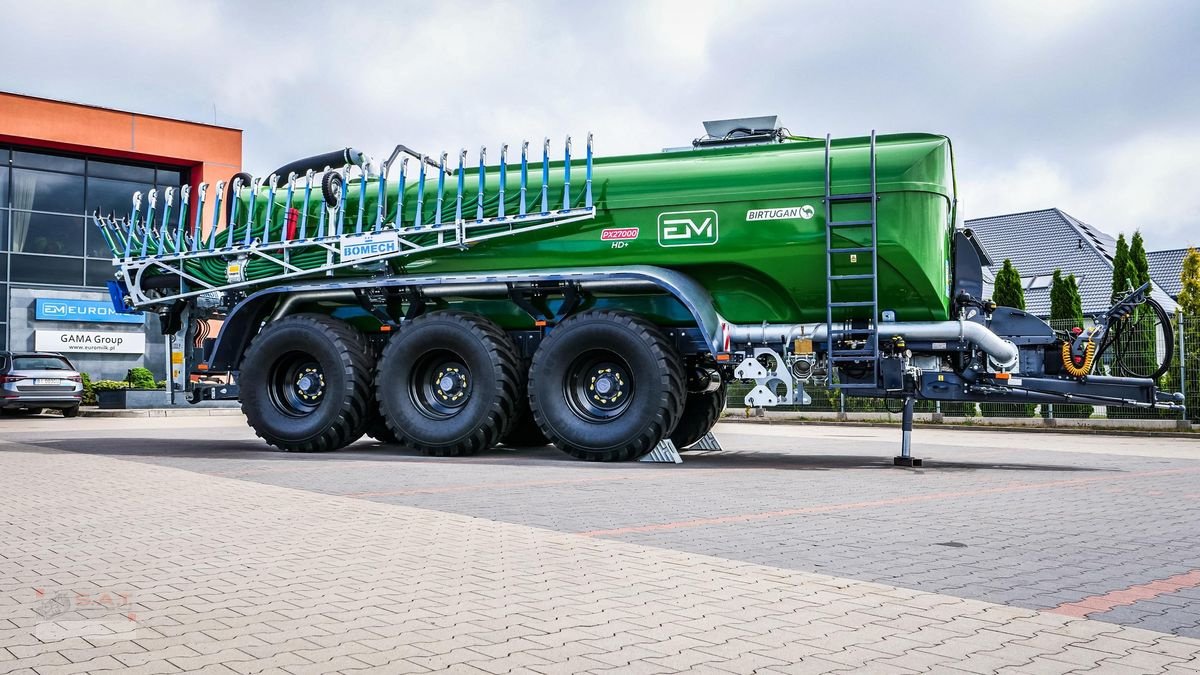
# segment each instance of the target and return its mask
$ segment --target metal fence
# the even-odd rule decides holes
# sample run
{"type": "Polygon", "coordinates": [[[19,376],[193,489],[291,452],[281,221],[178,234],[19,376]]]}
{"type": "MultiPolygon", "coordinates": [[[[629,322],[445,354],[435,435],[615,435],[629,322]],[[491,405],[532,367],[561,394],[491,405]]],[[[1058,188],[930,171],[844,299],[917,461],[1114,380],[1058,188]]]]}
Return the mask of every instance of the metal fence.
{"type": "MultiPolygon", "coordinates": [[[[1173,357],[1169,370],[1157,380],[1160,390],[1185,393],[1185,412],[1079,404],[1034,405],[1030,404],[938,402],[920,399],[916,403],[916,412],[940,412],[948,421],[954,418],[1021,418],[1052,417],[1058,419],[1109,419],[1113,420],[1180,419],[1184,416],[1192,422],[1200,422],[1200,316],[1176,316],[1172,319],[1171,334],[1173,357]]],[[[807,383],[804,390],[812,397],[812,404],[804,406],[780,406],[772,410],[820,413],[900,413],[900,399],[884,399],[849,396],[818,383],[807,383]]],[[[1166,334],[1161,330],[1142,331],[1130,336],[1124,344],[1126,353],[1136,353],[1143,363],[1160,363],[1167,353],[1166,334]]],[[[745,407],[744,398],[753,385],[734,382],[729,388],[728,406],[732,409],[745,407]]],[[[1111,350],[1095,366],[1094,373],[1118,374],[1111,350]]],[[[1069,331],[1072,325],[1052,326],[1057,330],[1069,331]]]]}

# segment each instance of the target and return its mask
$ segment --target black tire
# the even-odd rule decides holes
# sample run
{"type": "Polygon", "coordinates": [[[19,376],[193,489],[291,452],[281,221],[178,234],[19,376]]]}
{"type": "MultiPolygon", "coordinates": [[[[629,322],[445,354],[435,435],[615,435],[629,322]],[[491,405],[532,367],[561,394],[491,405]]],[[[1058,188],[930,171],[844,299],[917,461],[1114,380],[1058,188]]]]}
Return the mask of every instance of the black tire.
{"type": "Polygon", "coordinates": [[[242,408],[249,424],[267,443],[286,451],[305,452],[331,451],[347,446],[362,436],[371,400],[369,347],[362,334],[343,322],[324,315],[307,313],[292,315],[270,323],[254,338],[243,359],[239,382],[242,408]]]}
{"type": "Polygon", "coordinates": [[[497,444],[506,433],[516,415],[520,388],[520,361],[512,339],[490,320],[474,314],[456,311],[436,311],[419,317],[402,327],[389,341],[378,364],[375,387],[383,418],[401,445],[435,456],[457,456],[473,454],[497,444]]]}
{"type": "Polygon", "coordinates": [[[341,196],[343,177],[335,170],[326,171],[322,178],[321,183],[321,191],[326,204],[330,208],[336,208],[340,202],[341,196]]]}
{"type": "Polygon", "coordinates": [[[399,440],[387,425],[385,420],[379,409],[377,402],[373,402],[373,409],[368,412],[368,418],[364,428],[364,434],[378,442],[386,444],[398,444],[399,440]]]}
{"type": "Polygon", "coordinates": [[[689,393],[686,398],[683,412],[670,437],[676,448],[681,450],[694,444],[706,435],[717,422],[727,403],[727,386],[723,382],[716,391],[703,393],[689,393]]]}
{"type": "Polygon", "coordinates": [[[78,416],[80,412],[80,406],[76,405],[69,408],[62,409],[62,416],[65,418],[73,418],[78,416]]]}
{"type": "Polygon", "coordinates": [[[504,436],[502,443],[507,446],[516,448],[535,447],[540,447],[551,444],[549,440],[539,427],[526,400],[521,402],[521,408],[508,433],[504,436]]]}
{"type": "Polygon", "coordinates": [[[528,358],[522,361],[520,394],[518,398],[518,412],[512,423],[508,432],[503,438],[501,443],[512,448],[540,447],[550,444],[538,426],[530,408],[528,398],[528,375],[530,364],[528,358]]]}
{"type": "Polygon", "coordinates": [[[552,443],[572,457],[592,461],[627,461],[645,455],[672,432],[682,412],[686,390],[684,372],[679,353],[656,326],[639,316],[611,310],[590,310],[567,318],[537,348],[530,372],[529,399],[537,424],[552,443]]]}

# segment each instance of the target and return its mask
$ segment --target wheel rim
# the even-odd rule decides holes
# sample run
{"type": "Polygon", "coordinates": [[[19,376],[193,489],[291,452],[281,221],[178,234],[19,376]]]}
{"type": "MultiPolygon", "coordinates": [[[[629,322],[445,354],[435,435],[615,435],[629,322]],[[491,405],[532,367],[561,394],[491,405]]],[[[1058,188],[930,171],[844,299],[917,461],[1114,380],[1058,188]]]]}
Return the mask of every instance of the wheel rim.
{"type": "Polygon", "coordinates": [[[616,354],[607,350],[591,350],[579,356],[567,370],[564,382],[564,397],[573,413],[580,418],[590,422],[605,422],[618,418],[628,409],[635,390],[635,384],[631,369],[626,361],[616,354]]]}
{"type": "Polygon", "coordinates": [[[421,356],[415,364],[410,393],[413,403],[422,414],[433,419],[446,419],[459,414],[470,400],[473,388],[473,379],[469,370],[461,358],[456,354],[447,350],[435,350],[421,356]]]}
{"type": "Polygon", "coordinates": [[[272,368],[269,384],[269,394],[274,407],[283,414],[293,417],[303,417],[312,413],[320,407],[326,393],[327,385],[322,367],[311,355],[300,352],[290,352],[278,359],[272,368]]]}

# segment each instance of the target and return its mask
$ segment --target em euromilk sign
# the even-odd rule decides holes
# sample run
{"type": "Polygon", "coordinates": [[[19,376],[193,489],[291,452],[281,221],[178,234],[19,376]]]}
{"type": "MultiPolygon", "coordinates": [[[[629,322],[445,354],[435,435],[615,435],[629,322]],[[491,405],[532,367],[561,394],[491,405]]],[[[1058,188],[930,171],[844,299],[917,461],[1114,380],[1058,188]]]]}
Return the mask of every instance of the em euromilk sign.
{"type": "Polygon", "coordinates": [[[42,320],[77,322],[124,323],[141,324],[145,321],[142,314],[118,314],[110,301],[103,301],[72,299],[37,299],[35,306],[35,319],[42,320]]]}

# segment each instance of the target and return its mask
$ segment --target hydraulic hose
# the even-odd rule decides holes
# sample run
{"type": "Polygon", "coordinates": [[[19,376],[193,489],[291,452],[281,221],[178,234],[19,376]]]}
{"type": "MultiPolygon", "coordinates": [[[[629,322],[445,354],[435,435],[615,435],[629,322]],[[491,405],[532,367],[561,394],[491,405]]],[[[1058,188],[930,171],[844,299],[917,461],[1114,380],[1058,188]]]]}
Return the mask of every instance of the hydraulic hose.
{"type": "MultiPolygon", "coordinates": [[[[1157,320],[1157,324],[1162,326],[1165,350],[1165,356],[1156,369],[1150,373],[1141,373],[1128,363],[1128,355],[1125,350],[1130,349],[1129,341],[1137,339],[1137,334],[1129,335],[1134,329],[1129,318],[1118,320],[1107,333],[1096,355],[1097,360],[1103,356],[1110,347],[1114,349],[1113,367],[1120,375],[1156,380],[1162,376],[1170,369],[1174,356],[1175,343],[1174,332],[1169,316],[1164,308],[1148,295],[1144,304],[1150,308],[1157,320]]],[[[1154,350],[1157,345],[1151,345],[1154,350]]]]}
{"type": "Polygon", "coordinates": [[[338,169],[347,164],[363,167],[365,160],[365,153],[350,147],[342,149],[292,161],[271,172],[278,177],[281,182],[286,182],[291,172],[301,177],[310,169],[317,173],[327,167],[338,169]]]}
{"type": "Polygon", "coordinates": [[[253,177],[248,173],[244,172],[240,172],[233,175],[227,184],[225,199],[225,214],[226,232],[231,232],[233,225],[230,221],[234,201],[237,197],[234,187],[234,183],[239,181],[243,187],[249,187],[253,177]]]}

